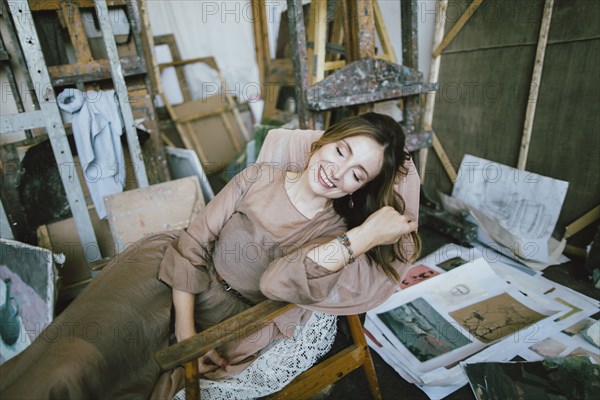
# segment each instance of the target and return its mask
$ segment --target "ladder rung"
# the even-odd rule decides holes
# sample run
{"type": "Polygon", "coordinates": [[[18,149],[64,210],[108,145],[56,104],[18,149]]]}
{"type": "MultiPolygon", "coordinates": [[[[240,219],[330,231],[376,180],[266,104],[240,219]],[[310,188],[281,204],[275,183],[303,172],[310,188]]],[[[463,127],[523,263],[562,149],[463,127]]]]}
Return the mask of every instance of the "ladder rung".
{"type": "Polygon", "coordinates": [[[38,111],[34,111],[8,115],[4,115],[0,116],[0,133],[3,134],[38,128],[46,127],[47,123],[45,113],[39,109],[38,111]]]}

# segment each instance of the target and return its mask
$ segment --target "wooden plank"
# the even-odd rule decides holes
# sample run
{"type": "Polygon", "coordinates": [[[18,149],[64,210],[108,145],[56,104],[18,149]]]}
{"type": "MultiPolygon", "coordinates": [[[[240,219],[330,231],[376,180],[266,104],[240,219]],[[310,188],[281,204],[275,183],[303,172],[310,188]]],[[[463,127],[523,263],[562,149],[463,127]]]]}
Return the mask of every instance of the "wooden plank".
{"type": "Polygon", "coordinates": [[[439,140],[437,136],[434,131],[433,136],[433,146],[448,176],[453,184],[456,182],[457,174],[439,140]]]}
{"type": "MultiPolygon", "coordinates": [[[[17,51],[14,52],[14,60],[20,69],[21,67],[23,71],[27,70],[27,65],[24,59],[22,52],[17,44],[19,41],[15,34],[16,29],[9,17],[6,20],[8,30],[7,28],[8,40],[13,44],[13,48],[16,48],[17,51]]],[[[23,112],[24,110],[22,101],[20,91],[16,90],[11,87],[11,89],[15,95],[15,100],[18,101],[17,106],[19,112],[23,112]]],[[[30,75],[25,73],[26,86],[29,93],[35,93],[35,91],[30,75]]],[[[2,1],[1,4],[2,15],[9,15],[7,7],[7,2],[2,1]]],[[[35,109],[39,109],[39,103],[36,96],[31,96],[30,99],[35,109]]],[[[11,74],[13,73],[9,62],[4,70],[11,70],[11,74]]],[[[28,133],[26,138],[30,139],[34,136],[28,133]]],[[[0,37],[0,41],[7,39],[0,37]]]]}
{"type": "Polygon", "coordinates": [[[196,360],[192,360],[192,361],[185,364],[185,396],[186,400],[200,400],[200,389],[198,380],[199,376],[198,365],[196,360]]]}
{"type": "Polygon", "coordinates": [[[344,60],[339,60],[335,61],[329,61],[324,63],[324,71],[329,71],[341,68],[345,66],[346,65],[346,61],[344,60]]]}
{"type": "Polygon", "coordinates": [[[113,82],[119,103],[124,123],[128,146],[133,164],[135,174],[139,187],[144,187],[148,186],[148,179],[140,145],[138,139],[133,116],[128,97],[126,84],[124,79],[122,67],[120,63],[116,45],[109,17],[106,0],[95,0],[96,12],[100,25],[104,42],[108,57],[113,82]]]}
{"type": "Polygon", "coordinates": [[[347,318],[351,334],[355,345],[363,349],[364,355],[364,359],[362,363],[363,370],[365,373],[370,390],[372,395],[375,400],[381,400],[381,394],[379,388],[376,372],[362,326],[361,322],[358,315],[349,315],[347,318]]]}
{"type": "Polygon", "coordinates": [[[25,112],[9,115],[0,115],[0,134],[5,134],[25,130],[46,127],[46,114],[40,110],[37,111],[25,112]]]}
{"type": "MultiPolygon", "coordinates": [[[[145,53],[143,47],[141,33],[142,35],[143,26],[141,22],[139,17],[140,13],[138,6],[138,0],[133,0],[128,0],[127,5],[125,8],[131,31],[131,36],[133,39],[136,54],[141,58],[145,67],[146,62],[145,53]]],[[[139,0],[141,3],[145,0],[139,0]]]]}
{"type": "MultiPolygon", "coordinates": [[[[23,2],[10,9],[17,33],[41,109],[46,115],[48,136],[51,142],[54,155],[58,166],[66,166],[70,170],[62,171],[60,175],[75,222],[81,243],[98,246],[79,180],[72,168],[74,163],[58,107],[55,94],[50,82],[50,78],[40,46],[37,34],[27,2],[23,2]]],[[[86,254],[87,261],[91,262],[96,260],[93,256],[86,254]]]]}
{"type": "Polygon", "coordinates": [[[454,39],[458,33],[466,23],[471,17],[481,4],[484,0],[473,0],[473,1],[461,16],[454,26],[450,29],[442,41],[435,49],[433,52],[433,56],[435,57],[439,56],[442,52],[450,43],[454,39]]]}
{"type": "Polygon", "coordinates": [[[302,1],[287,0],[288,12],[288,25],[290,40],[290,44],[294,67],[294,80],[296,88],[296,105],[299,121],[299,125],[301,129],[307,129],[314,128],[314,121],[311,122],[311,117],[306,105],[305,94],[308,88],[308,68],[306,60],[307,49],[303,14],[302,1]]]}
{"type": "Polygon", "coordinates": [[[394,50],[386,28],[379,4],[378,0],[373,0],[373,6],[375,27],[383,49],[383,55],[379,55],[379,57],[385,56],[389,60],[393,62],[397,62],[394,50]]]}
{"type": "Polygon", "coordinates": [[[342,1],[337,1],[331,28],[331,32],[329,42],[326,48],[329,52],[335,51],[335,53],[327,55],[326,60],[329,61],[335,61],[339,60],[340,56],[345,52],[343,45],[344,40],[343,21],[344,14],[343,13],[343,6],[342,1]],[[333,51],[332,47],[337,48],[333,51]]]}
{"type": "Polygon", "coordinates": [[[108,220],[114,241],[117,253],[121,252],[129,245],[141,238],[153,233],[186,228],[191,220],[205,206],[197,176],[188,177],[149,186],[112,195],[105,197],[105,202],[108,220]]]}
{"type": "Polygon", "coordinates": [[[362,365],[365,355],[364,348],[355,345],[351,345],[332,356],[314,366],[296,378],[280,391],[266,398],[271,399],[308,399],[315,394],[328,385],[337,381],[362,365]]]}
{"type": "MultiPolygon", "coordinates": [[[[447,9],[448,5],[448,0],[439,0],[436,4],[436,9],[434,30],[433,39],[433,48],[437,48],[443,39],[447,9]]],[[[436,91],[429,91],[426,95],[423,117],[421,128],[423,130],[430,131],[432,128],[433,114],[435,106],[435,101],[436,91]]],[[[441,55],[434,56],[433,53],[429,73],[428,83],[438,83],[439,71],[441,60],[441,55]]],[[[426,168],[428,152],[427,148],[419,150],[419,174],[422,185],[426,178],[426,168]]]]}
{"type": "Polygon", "coordinates": [[[309,84],[312,84],[321,80],[324,78],[324,65],[326,53],[327,31],[327,0],[313,0],[311,3],[311,27],[313,30],[312,37],[313,41],[312,54],[312,59],[310,50],[309,52],[309,84]]]}
{"type": "Polygon", "coordinates": [[[569,238],[600,218],[600,205],[598,205],[565,227],[564,240],[569,238]]]}
{"type": "Polygon", "coordinates": [[[92,60],[92,57],[87,37],[83,27],[83,21],[79,9],[76,4],[68,0],[59,0],[60,8],[63,14],[75,53],[78,62],[88,62],[92,60]]]}
{"type": "MultiPolygon", "coordinates": [[[[405,0],[400,2],[402,49],[402,65],[418,70],[418,30],[418,16],[419,12],[417,0],[405,0]]],[[[403,121],[402,125],[406,133],[417,132],[420,121],[421,114],[420,97],[416,96],[410,96],[402,100],[403,121]]]]}
{"type": "Polygon", "coordinates": [[[162,370],[169,370],[177,367],[196,358],[210,350],[223,344],[251,335],[261,329],[265,323],[295,307],[297,305],[270,300],[266,300],[208,329],[203,331],[192,337],[182,341],[156,353],[155,358],[162,370]]]}
{"type": "Polygon", "coordinates": [[[517,168],[523,170],[526,166],[533,125],[535,117],[536,109],[544,62],[545,52],[548,38],[548,34],[552,16],[552,12],[554,0],[546,0],[545,3],[536,53],[534,67],[530,87],[529,94],[525,116],[525,120],[520,148],[517,168]]]}
{"type": "MultiPolygon", "coordinates": [[[[101,80],[110,79],[111,75],[110,68],[108,60],[93,60],[86,63],[79,63],[48,67],[51,80],[53,86],[64,86],[79,83],[93,82],[101,80]]],[[[146,67],[142,61],[142,58],[137,56],[127,56],[120,59],[121,65],[125,77],[147,73],[146,67]]]]}
{"type": "Polygon", "coordinates": [[[267,77],[270,66],[269,67],[271,56],[270,57],[269,36],[267,22],[266,5],[265,0],[251,0],[251,5],[253,20],[253,33],[255,48],[255,54],[258,66],[259,72],[260,85],[262,87],[267,77]]]}
{"type": "Polygon", "coordinates": [[[358,38],[356,32],[353,28],[353,24],[352,24],[354,12],[354,7],[351,6],[350,0],[340,0],[340,10],[344,35],[343,37],[345,53],[345,58],[348,64],[358,59],[358,47],[357,40],[358,38]]]}
{"type": "MultiPolygon", "coordinates": [[[[154,36],[154,46],[167,45],[170,51],[171,57],[173,61],[178,61],[182,60],[180,53],[173,34],[162,35],[154,36]]],[[[180,68],[175,68],[175,72],[178,79],[179,86],[184,100],[184,102],[191,101],[192,99],[191,95],[185,75],[184,70],[180,68]]]]}
{"type": "MultiPolygon", "coordinates": [[[[29,0],[30,7],[31,11],[52,11],[59,10],[61,7],[59,1],[37,0],[29,0]]],[[[95,8],[94,0],[74,0],[74,1],[78,8],[95,8]]],[[[128,4],[128,0],[107,0],[107,5],[112,7],[113,6],[125,6],[128,4]]]]}
{"type": "Polygon", "coordinates": [[[418,68],[418,22],[419,8],[416,0],[404,0],[400,2],[401,10],[401,25],[402,47],[402,64],[414,68],[418,68]]]}
{"type": "Polygon", "coordinates": [[[374,58],[375,54],[375,34],[374,13],[372,0],[354,0],[353,5],[356,9],[357,13],[357,19],[354,23],[358,33],[358,58],[374,58]]]}
{"type": "Polygon", "coordinates": [[[214,57],[202,57],[200,58],[196,58],[184,60],[175,60],[171,62],[158,64],[158,66],[161,71],[166,68],[171,67],[176,67],[183,66],[196,63],[204,63],[208,65],[212,68],[218,71],[219,69],[214,57]]]}

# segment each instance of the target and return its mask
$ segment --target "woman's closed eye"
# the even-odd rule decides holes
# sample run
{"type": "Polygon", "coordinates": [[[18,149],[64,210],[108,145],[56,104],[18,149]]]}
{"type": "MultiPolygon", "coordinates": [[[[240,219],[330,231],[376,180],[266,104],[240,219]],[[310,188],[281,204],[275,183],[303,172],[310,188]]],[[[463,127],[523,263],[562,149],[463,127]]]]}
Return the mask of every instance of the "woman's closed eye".
{"type": "Polygon", "coordinates": [[[338,154],[342,157],[344,157],[343,153],[341,152],[340,147],[336,146],[336,150],[338,154]]]}
{"type": "Polygon", "coordinates": [[[356,173],[354,171],[353,173],[354,179],[358,182],[360,182],[360,180],[356,173]]]}

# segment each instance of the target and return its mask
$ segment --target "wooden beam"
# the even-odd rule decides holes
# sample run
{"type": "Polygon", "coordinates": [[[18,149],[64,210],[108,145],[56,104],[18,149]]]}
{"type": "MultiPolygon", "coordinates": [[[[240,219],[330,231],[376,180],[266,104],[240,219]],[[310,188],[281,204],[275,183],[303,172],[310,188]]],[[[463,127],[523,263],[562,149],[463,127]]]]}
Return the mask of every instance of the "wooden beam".
{"type": "Polygon", "coordinates": [[[450,30],[446,35],[441,43],[437,46],[433,52],[433,57],[439,56],[442,52],[449,44],[455,37],[465,24],[470,18],[484,0],[474,0],[452,28],[450,30]]]}
{"type": "Polygon", "coordinates": [[[448,176],[453,184],[456,182],[457,174],[439,140],[437,136],[434,131],[433,136],[433,146],[448,176]]]}
{"type": "Polygon", "coordinates": [[[372,0],[353,0],[352,3],[356,10],[356,19],[354,22],[354,26],[358,33],[358,58],[375,58],[375,34],[374,13],[372,0]]]}
{"type": "MultiPolygon", "coordinates": [[[[60,176],[67,196],[68,201],[82,245],[98,247],[92,224],[78,176],[75,172],[73,158],[66,135],[62,119],[59,111],[55,94],[46,65],[30,9],[27,2],[19,2],[9,10],[12,17],[17,34],[40,107],[41,111],[45,113],[46,127],[56,161],[61,170],[60,176]]],[[[85,252],[86,261],[93,262],[101,257],[95,252],[85,252]]]]}
{"type": "Polygon", "coordinates": [[[350,2],[352,0],[340,0],[340,10],[342,21],[344,35],[343,37],[345,53],[345,58],[348,64],[358,59],[358,46],[357,42],[358,38],[356,32],[353,27],[352,21],[354,20],[354,8],[350,2]]]}
{"type": "Polygon", "coordinates": [[[546,47],[548,38],[548,34],[552,16],[552,12],[554,0],[546,0],[544,8],[535,59],[534,67],[531,81],[523,131],[522,138],[517,166],[518,169],[525,169],[527,161],[528,154],[532,131],[535,115],[539,90],[541,82],[546,47]]]}
{"type": "Polygon", "coordinates": [[[224,321],[189,338],[156,353],[155,358],[162,370],[169,370],[177,367],[197,358],[211,349],[240,338],[251,335],[259,330],[264,326],[264,322],[271,320],[277,316],[297,306],[296,305],[283,303],[270,300],[266,300],[224,321]]]}
{"type": "Polygon", "coordinates": [[[362,356],[363,360],[361,364],[367,380],[369,388],[374,399],[381,400],[381,395],[375,369],[368,345],[367,344],[364,331],[360,319],[356,314],[347,316],[349,328],[355,345],[362,349],[364,353],[362,356]]]}
{"type": "Polygon", "coordinates": [[[267,22],[266,9],[265,0],[251,0],[254,44],[255,44],[255,53],[259,71],[260,84],[262,88],[267,77],[270,66],[270,55],[269,36],[267,22]]]}
{"type": "Polygon", "coordinates": [[[401,10],[402,61],[402,64],[418,70],[418,6],[416,0],[403,0],[400,2],[401,10]]]}
{"type": "Polygon", "coordinates": [[[375,27],[382,46],[383,54],[378,56],[380,58],[384,58],[392,62],[396,62],[396,58],[394,50],[386,28],[381,11],[378,0],[373,0],[373,6],[375,27]]]}
{"type": "MultiPolygon", "coordinates": [[[[436,10],[434,30],[433,41],[433,48],[437,48],[443,39],[445,25],[446,13],[448,5],[448,0],[438,0],[436,6],[436,10]]],[[[436,91],[429,91],[426,96],[424,111],[421,129],[427,131],[432,130],[433,111],[434,113],[436,91]]],[[[438,83],[439,71],[441,60],[441,55],[434,55],[432,52],[432,59],[430,67],[428,83],[438,83]]],[[[419,156],[419,173],[422,185],[425,181],[426,177],[425,173],[428,154],[428,149],[420,149],[419,156]]]]}
{"type": "MultiPolygon", "coordinates": [[[[86,63],[79,63],[48,67],[48,71],[50,75],[51,81],[53,86],[63,86],[86,82],[92,82],[111,78],[110,68],[108,59],[102,60],[93,60],[86,63]]],[[[141,57],[137,56],[127,56],[120,59],[122,69],[124,76],[131,76],[146,73],[146,68],[141,57]]]]}
{"type": "Polygon", "coordinates": [[[109,16],[106,0],[96,0],[95,3],[97,16],[99,21],[106,50],[108,57],[111,74],[124,122],[124,128],[137,182],[140,188],[148,186],[149,184],[143,157],[134,121],[122,68],[120,62],[109,16]]]}
{"type": "MultiPolygon", "coordinates": [[[[58,1],[38,0],[29,0],[30,10],[34,12],[39,11],[53,11],[60,10],[61,6],[58,1]]],[[[81,8],[94,8],[95,6],[94,0],[74,0],[76,7],[81,8]]],[[[129,0],[107,0],[107,4],[109,7],[118,6],[126,6],[129,0]]]]}
{"type": "Polygon", "coordinates": [[[59,0],[60,7],[63,14],[75,53],[77,61],[86,63],[92,61],[92,57],[86,33],[84,31],[82,18],[79,9],[77,5],[71,1],[67,0],[59,0]]]}
{"type": "Polygon", "coordinates": [[[193,361],[186,363],[184,368],[185,372],[185,396],[186,400],[200,400],[199,375],[197,360],[194,359],[193,361]]]}
{"type": "Polygon", "coordinates": [[[362,365],[364,358],[364,350],[356,345],[350,345],[339,352],[314,366],[299,376],[288,385],[279,391],[267,397],[268,400],[303,399],[309,399],[314,395],[324,388],[342,378],[362,365]]]}
{"type": "Polygon", "coordinates": [[[600,218],[600,204],[570,224],[566,226],[565,230],[564,239],[567,239],[574,235],[586,227],[600,218]]]}
{"type": "MultiPolygon", "coordinates": [[[[172,34],[167,34],[163,35],[153,36],[154,44],[153,46],[167,45],[169,49],[171,55],[172,61],[181,61],[182,59],[181,55],[175,40],[175,36],[172,34]]],[[[175,68],[175,72],[177,76],[179,86],[183,96],[184,101],[191,101],[192,98],[185,75],[183,68],[175,68]]],[[[154,74],[150,74],[150,76],[154,77],[154,74]]],[[[151,58],[146,57],[147,61],[151,58]]],[[[156,83],[153,84],[157,87],[156,83]]],[[[152,54],[152,59],[154,58],[152,54]]]]}
{"type": "Polygon", "coordinates": [[[312,49],[308,49],[309,83],[310,84],[320,81],[324,78],[325,69],[324,68],[326,52],[327,30],[327,0],[314,0],[311,2],[310,9],[311,13],[309,26],[312,31],[311,37],[313,42],[312,49]]]}
{"type": "Polygon", "coordinates": [[[314,122],[310,121],[310,114],[306,104],[306,98],[305,94],[308,89],[308,68],[306,60],[307,51],[302,2],[303,1],[287,0],[288,12],[288,25],[293,63],[294,67],[294,78],[296,90],[296,108],[298,114],[300,129],[309,129],[314,127],[314,122]]]}

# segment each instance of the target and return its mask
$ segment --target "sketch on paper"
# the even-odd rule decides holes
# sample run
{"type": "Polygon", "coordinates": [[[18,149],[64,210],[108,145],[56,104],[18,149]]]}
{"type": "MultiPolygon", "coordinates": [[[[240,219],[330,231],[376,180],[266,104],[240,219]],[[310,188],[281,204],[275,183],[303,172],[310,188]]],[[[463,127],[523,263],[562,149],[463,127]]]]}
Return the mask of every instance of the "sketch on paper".
{"type": "Polygon", "coordinates": [[[449,313],[457,322],[475,336],[476,338],[485,343],[489,343],[499,339],[539,321],[547,316],[531,309],[518,301],[507,293],[501,294],[457,310],[449,313]]]}
{"type": "Polygon", "coordinates": [[[520,170],[488,160],[469,155],[465,155],[461,163],[459,172],[463,179],[459,179],[453,189],[452,196],[476,208],[497,219],[505,229],[518,237],[536,239],[548,239],[554,230],[568,187],[568,183],[529,172],[520,170]],[[551,193],[551,196],[540,196],[540,193],[551,193]]]}
{"type": "Polygon", "coordinates": [[[410,302],[391,310],[377,315],[386,326],[395,336],[410,352],[419,361],[424,362],[463,346],[473,343],[459,331],[456,327],[441,316],[428,302],[420,297],[410,302]]]}
{"type": "Polygon", "coordinates": [[[465,275],[461,274],[444,274],[444,280],[437,285],[428,288],[427,292],[432,298],[448,307],[458,306],[473,300],[488,296],[489,294],[484,288],[478,276],[465,275]]]}

